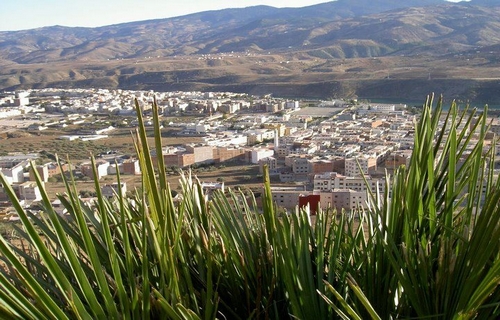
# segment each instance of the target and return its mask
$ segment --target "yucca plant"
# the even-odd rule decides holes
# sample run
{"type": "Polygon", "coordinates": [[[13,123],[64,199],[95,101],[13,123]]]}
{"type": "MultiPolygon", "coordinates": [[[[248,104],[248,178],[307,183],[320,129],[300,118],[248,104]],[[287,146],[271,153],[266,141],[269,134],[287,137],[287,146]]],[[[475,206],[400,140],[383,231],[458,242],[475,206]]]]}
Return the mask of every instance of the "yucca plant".
{"type": "MultiPolygon", "coordinates": [[[[351,215],[320,211],[313,224],[305,209],[285,215],[280,214],[272,200],[268,173],[264,174],[263,206],[259,209],[252,194],[249,198],[240,192],[216,192],[208,198],[195,178],[188,173],[181,174],[182,198],[177,204],[172,197],[161,156],[154,167],[139,105],[137,111],[140,125],[136,134],[135,145],[143,173],[141,191],[131,200],[124,198],[119,191],[112,200],[104,199],[96,180],[97,201],[90,207],[80,202],[73,179],[65,180],[67,192],[59,197],[69,213],[69,219],[57,215],[43,191],[44,214],[38,217],[22,209],[11,188],[6,188],[24,225],[16,231],[24,246],[15,246],[0,238],[1,257],[5,266],[0,273],[0,308],[4,318],[52,318],[199,319],[296,318],[300,319],[430,317],[486,318],[498,316],[498,185],[490,170],[493,160],[483,156],[481,141],[458,167],[457,160],[465,154],[466,146],[476,131],[482,139],[486,131],[485,116],[481,116],[469,133],[457,129],[461,121],[472,123],[473,116],[457,115],[453,106],[446,127],[438,127],[440,110],[433,111],[429,100],[416,130],[415,152],[410,166],[397,172],[392,180],[388,178],[385,198],[378,202],[375,195],[359,226],[351,215]]],[[[155,131],[154,148],[161,154],[160,126],[156,101],[153,105],[155,131]]],[[[0,176],[0,183],[7,186],[4,176],[0,176]]]]}
{"type": "MultiPolygon", "coordinates": [[[[499,180],[494,171],[494,142],[487,145],[485,139],[488,128],[486,115],[487,108],[481,113],[466,109],[460,112],[454,101],[446,115],[442,111],[442,97],[434,107],[432,95],[424,106],[422,115],[415,128],[415,142],[409,166],[398,169],[392,179],[388,178],[383,200],[372,194],[369,211],[364,216],[368,237],[357,257],[359,268],[353,268],[351,276],[355,283],[352,288],[365,293],[361,300],[346,300],[352,306],[370,304],[382,318],[491,319],[498,318],[500,298],[500,262],[499,255],[500,235],[499,180]]],[[[361,308],[358,316],[367,317],[361,308]]]]}

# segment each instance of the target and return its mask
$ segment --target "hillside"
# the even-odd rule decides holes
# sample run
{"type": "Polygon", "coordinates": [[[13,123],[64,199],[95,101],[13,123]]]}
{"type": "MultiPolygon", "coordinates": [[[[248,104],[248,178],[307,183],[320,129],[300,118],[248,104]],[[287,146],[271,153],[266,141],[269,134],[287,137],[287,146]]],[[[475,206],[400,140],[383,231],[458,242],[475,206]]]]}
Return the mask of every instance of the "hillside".
{"type": "MultiPolygon", "coordinates": [[[[9,90],[33,87],[85,87],[94,86],[114,88],[167,90],[171,89],[232,90],[248,92],[271,92],[278,95],[291,95],[313,97],[328,97],[341,94],[362,95],[373,87],[370,81],[384,80],[391,81],[443,80],[443,90],[449,92],[453,81],[466,80],[473,87],[464,87],[457,97],[467,99],[488,96],[498,99],[490,89],[499,73],[500,15],[500,1],[475,0],[467,3],[452,4],[443,0],[426,0],[398,1],[339,0],[302,8],[276,8],[264,6],[203,12],[174,18],[133,22],[96,28],[72,28],[57,26],[22,31],[0,32],[0,89],[9,90]]],[[[407,92],[397,92],[392,85],[384,91],[375,90],[378,96],[402,96],[407,92]]],[[[418,95],[426,94],[427,85],[418,84],[418,95]]]]}

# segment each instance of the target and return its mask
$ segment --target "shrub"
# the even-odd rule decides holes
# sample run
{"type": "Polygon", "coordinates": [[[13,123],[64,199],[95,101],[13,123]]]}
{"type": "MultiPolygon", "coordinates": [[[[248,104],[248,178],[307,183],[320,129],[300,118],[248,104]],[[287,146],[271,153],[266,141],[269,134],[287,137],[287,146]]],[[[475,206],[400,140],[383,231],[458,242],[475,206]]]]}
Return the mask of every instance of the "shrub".
{"type": "MultiPolygon", "coordinates": [[[[314,319],[343,318],[470,318],[487,319],[498,318],[500,295],[498,288],[500,276],[499,244],[500,234],[500,183],[487,168],[494,163],[494,149],[483,153],[483,139],[487,129],[485,115],[458,113],[453,104],[444,124],[440,123],[440,101],[435,112],[430,99],[415,130],[415,145],[410,167],[398,169],[393,178],[388,177],[384,195],[371,195],[370,206],[366,212],[358,212],[361,224],[349,214],[319,212],[313,222],[304,210],[278,212],[272,201],[268,172],[263,174],[262,209],[258,209],[252,193],[247,197],[240,192],[214,192],[208,201],[199,183],[188,174],[181,174],[182,200],[174,203],[161,158],[155,173],[141,113],[136,148],[143,175],[142,189],[131,200],[121,196],[108,200],[102,196],[98,181],[94,181],[97,198],[94,209],[81,203],[73,181],[63,177],[68,192],[58,197],[68,211],[69,218],[58,216],[44,191],[43,204],[46,215],[43,219],[24,211],[11,188],[5,188],[24,225],[15,229],[26,245],[16,248],[1,236],[0,247],[5,268],[0,274],[0,308],[4,318],[42,318],[57,319],[80,318],[104,319],[111,318],[137,319],[288,318],[314,319]],[[466,148],[475,134],[480,138],[471,151],[466,148]]],[[[154,141],[156,150],[162,150],[159,133],[154,141]]],[[[155,116],[155,129],[159,132],[159,119],[155,116]]],[[[153,114],[157,116],[157,106],[153,103],[153,114]]],[[[7,185],[4,177],[0,175],[0,183],[7,185]]]]}

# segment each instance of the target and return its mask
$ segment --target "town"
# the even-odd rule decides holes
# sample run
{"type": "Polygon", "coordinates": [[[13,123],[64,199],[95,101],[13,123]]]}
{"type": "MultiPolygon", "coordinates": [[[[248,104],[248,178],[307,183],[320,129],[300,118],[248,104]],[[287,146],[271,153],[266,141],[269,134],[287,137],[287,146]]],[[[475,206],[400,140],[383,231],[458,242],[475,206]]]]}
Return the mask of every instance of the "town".
{"type": "MultiPolygon", "coordinates": [[[[288,100],[269,96],[256,97],[245,94],[226,92],[165,92],[92,89],[33,89],[19,92],[7,92],[0,95],[0,145],[5,145],[10,132],[27,132],[35,145],[40,134],[50,129],[60,132],[56,139],[75,144],[78,149],[78,142],[111,139],[117,130],[125,128],[129,130],[137,126],[134,100],[138,103],[145,118],[145,126],[152,126],[152,101],[158,102],[160,116],[178,121],[163,121],[162,125],[173,129],[176,137],[188,142],[164,146],[161,154],[166,166],[172,170],[187,169],[196,166],[220,166],[231,163],[238,163],[257,168],[261,174],[266,166],[276,185],[272,187],[273,199],[277,205],[285,210],[306,206],[312,215],[319,209],[349,210],[366,206],[368,193],[382,194],[386,191],[384,174],[409,163],[413,144],[415,122],[418,116],[418,109],[401,104],[381,104],[352,100],[314,101],[288,100]],[[96,120],[96,115],[111,115],[118,120],[112,125],[107,121],[96,120]]],[[[34,178],[33,169],[37,171],[42,181],[49,186],[55,177],[71,167],[64,163],[60,168],[49,156],[40,161],[42,146],[37,144],[31,152],[8,152],[0,149],[0,169],[25,207],[36,206],[42,196],[34,178]]],[[[115,150],[106,150],[97,155],[96,176],[89,160],[71,166],[75,176],[82,176],[88,181],[113,176],[118,172],[122,175],[139,176],[141,171],[135,155],[115,150]]],[[[6,219],[15,219],[15,214],[4,188],[0,186],[0,210],[6,219]]],[[[107,179],[101,185],[103,194],[111,199],[120,189],[125,194],[128,188],[124,181],[119,189],[116,182],[107,179]]],[[[203,181],[203,187],[209,192],[214,189],[224,189],[224,180],[219,178],[213,181],[203,181]]],[[[492,123],[490,139],[500,130],[500,124],[492,123]]],[[[150,151],[154,160],[159,156],[155,150],[150,151]]],[[[58,200],[54,198],[53,206],[57,208],[58,200]]]]}

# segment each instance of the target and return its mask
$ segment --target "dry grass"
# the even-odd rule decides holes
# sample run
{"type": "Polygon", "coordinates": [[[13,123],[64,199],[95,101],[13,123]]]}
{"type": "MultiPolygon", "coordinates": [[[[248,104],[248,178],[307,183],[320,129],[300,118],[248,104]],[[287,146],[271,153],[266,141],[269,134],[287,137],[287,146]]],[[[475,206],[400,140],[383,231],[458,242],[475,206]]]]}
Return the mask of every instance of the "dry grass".
{"type": "MultiPolygon", "coordinates": [[[[132,137],[133,128],[122,128],[114,131],[108,134],[108,138],[92,141],[86,141],[76,140],[74,141],[60,140],[59,137],[69,133],[64,133],[58,130],[47,130],[34,133],[22,131],[17,131],[8,133],[0,134],[1,151],[4,153],[14,152],[31,153],[45,151],[51,154],[57,154],[62,158],[77,162],[84,160],[88,160],[91,154],[95,155],[110,150],[115,150],[122,154],[135,154],[134,144],[132,137]]],[[[173,136],[170,131],[165,130],[162,137],[164,145],[177,145],[202,141],[199,137],[181,137],[173,136]]],[[[151,137],[149,142],[153,143],[153,137],[151,137]]]]}

